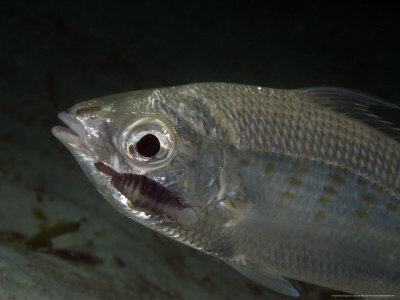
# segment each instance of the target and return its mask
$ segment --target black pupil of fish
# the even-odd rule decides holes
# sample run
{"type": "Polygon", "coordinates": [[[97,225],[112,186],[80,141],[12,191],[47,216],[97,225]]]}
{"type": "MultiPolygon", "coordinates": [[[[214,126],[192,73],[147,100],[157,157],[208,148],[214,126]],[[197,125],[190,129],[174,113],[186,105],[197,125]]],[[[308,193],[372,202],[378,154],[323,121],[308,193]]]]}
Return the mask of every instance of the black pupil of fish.
{"type": "Polygon", "coordinates": [[[137,142],[136,146],[137,152],[141,155],[145,157],[152,157],[156,155],[159,152],[160,148],[160,143],[158,139],[155,135],[151,134],[146,134],[137,142]]]}

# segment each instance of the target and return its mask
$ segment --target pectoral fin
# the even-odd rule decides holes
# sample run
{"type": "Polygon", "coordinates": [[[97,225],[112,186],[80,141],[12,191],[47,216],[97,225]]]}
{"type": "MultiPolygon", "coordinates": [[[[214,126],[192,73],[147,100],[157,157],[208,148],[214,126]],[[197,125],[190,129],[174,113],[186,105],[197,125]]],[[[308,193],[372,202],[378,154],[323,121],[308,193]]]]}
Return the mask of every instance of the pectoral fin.
{"type": "Polygon", "coordinates": [[[250,279],[261,285],[278,293],[289,296],[295,297],[299,297],[299,292],[294,288],[290,282],[279,275],[266,271],[254,270],[247,267],[249,266],[234,264],[235,263],[226,262],[236,270],[250,279]]]}

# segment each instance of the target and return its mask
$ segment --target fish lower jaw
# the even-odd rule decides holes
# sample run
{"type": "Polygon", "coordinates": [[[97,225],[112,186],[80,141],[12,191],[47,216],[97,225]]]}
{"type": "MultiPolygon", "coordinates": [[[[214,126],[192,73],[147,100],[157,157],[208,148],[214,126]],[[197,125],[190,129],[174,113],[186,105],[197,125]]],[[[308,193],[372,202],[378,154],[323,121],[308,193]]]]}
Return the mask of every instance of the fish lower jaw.
{"type": "Polygon", "coordinates": [[[89,152],[91,152],[81,137],[77,135],[74,131],[68,128],[60,126],[54,126],[51,131],[54,136],[67,146],[68,145],[72,146],[76,148],[79,148],[81,152],[91,153],[89,152]]]}
{"type": "Polygon", "coordinates": [[[81,123],[72,116],[73,115],[63,112],[58,114],[59,119],[60,119],[69,127],[56,126],[52,128],[52,134],[58,139],[66,146],[71,146],[77,148],[83,152],[89,153],[91,152],[89,148],[86,144],[84,139],[85,131],[81,123]]]}
{"type": "Polygon", "coordinates": [[[52,134],[63,143],[81,147],[83,145],[85,145],[80,136],[79,136],[72,130],[68,128],[60,126],[54,126],[52,129],[52,134]]]}

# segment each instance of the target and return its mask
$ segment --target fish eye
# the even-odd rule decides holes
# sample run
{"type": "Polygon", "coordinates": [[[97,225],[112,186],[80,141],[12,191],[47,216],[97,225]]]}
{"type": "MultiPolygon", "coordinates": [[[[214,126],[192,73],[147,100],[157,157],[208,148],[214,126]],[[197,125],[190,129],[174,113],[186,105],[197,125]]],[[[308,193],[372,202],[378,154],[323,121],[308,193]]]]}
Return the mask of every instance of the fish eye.
{"type": "MultiPolygon", "coordinates": [[[[160,148],[160,142],[156,136],[152,134],[146,134],[137,142],[136,147],[137,152],[141,155],[149,158],[154,156],[159,152],[160,148]]],[[[132,144],[129,148],[130,152],[134,151],[132,144]]]]}
{"type": "Polygon", "coordinates": [[[124,154],[133,165],[140,167],[155,168],[167,162],[171,158],[175,151],[175,136],[173,128],[168,121],[155,117],[150,116],[137,118],[125,128],[122,134],[122,145],[124,154]]]}

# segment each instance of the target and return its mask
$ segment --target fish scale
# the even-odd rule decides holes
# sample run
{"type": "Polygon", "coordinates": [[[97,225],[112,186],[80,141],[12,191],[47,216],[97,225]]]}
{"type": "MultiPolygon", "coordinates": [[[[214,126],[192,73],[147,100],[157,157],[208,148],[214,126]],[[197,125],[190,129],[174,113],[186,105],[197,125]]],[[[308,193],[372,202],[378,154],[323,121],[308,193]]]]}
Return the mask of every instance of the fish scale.
{"type": "MultiPolygon", "coordinates": [[[[255,149],[274,152],[285,152],[297,156],[306,156],[312,159],[322,160],[362,174],[376,181],[381,184],[386,183],[393,187],[399,197],[400,187],[400,173],[389,172],[389,164],[398,170],[400,166],[400,145],[378,131],[372,129],[368,130],[356,120],[350,120],[339,114],[334,114],[327,108],[310,103],[302,99],[306,94],[297,95],[284,90],[274,92],[275,97],[271,97],[268,90],[259,90],[254,87],[248,87],[251,97],[239,90],[240,86],[232,86],[228,93],[222,94],[217,103],[219,117],[226,120],[220,123],[232,128],[230,142],[246,149],[255,149]],[[360,157],[362,153],[371,153],[367,156],[366,167],[360,168],[359,160],[353,158],[360,157]],[[303,126],[303,123],[314,122],[320,125],[310,129],[303,126]],[[251,116],[259,114],[266,124],[251,116]],[[296,132],[297,139],[295,140],[290,136],[290,132],[296,132]],[[265,135],[261,142],[253,137],[265,135]],[[342,147],[336,142],[337,138],[343,142],[342,147]],[[277,107],[274,112],[265,107],[277,107]],[[377,164],[382,171],[374,169],[377,164]],[[240,143],[234,142],[240,139],[240,143]]],[[[199,97],[203,96],[199,91],[199,97]]]]}

